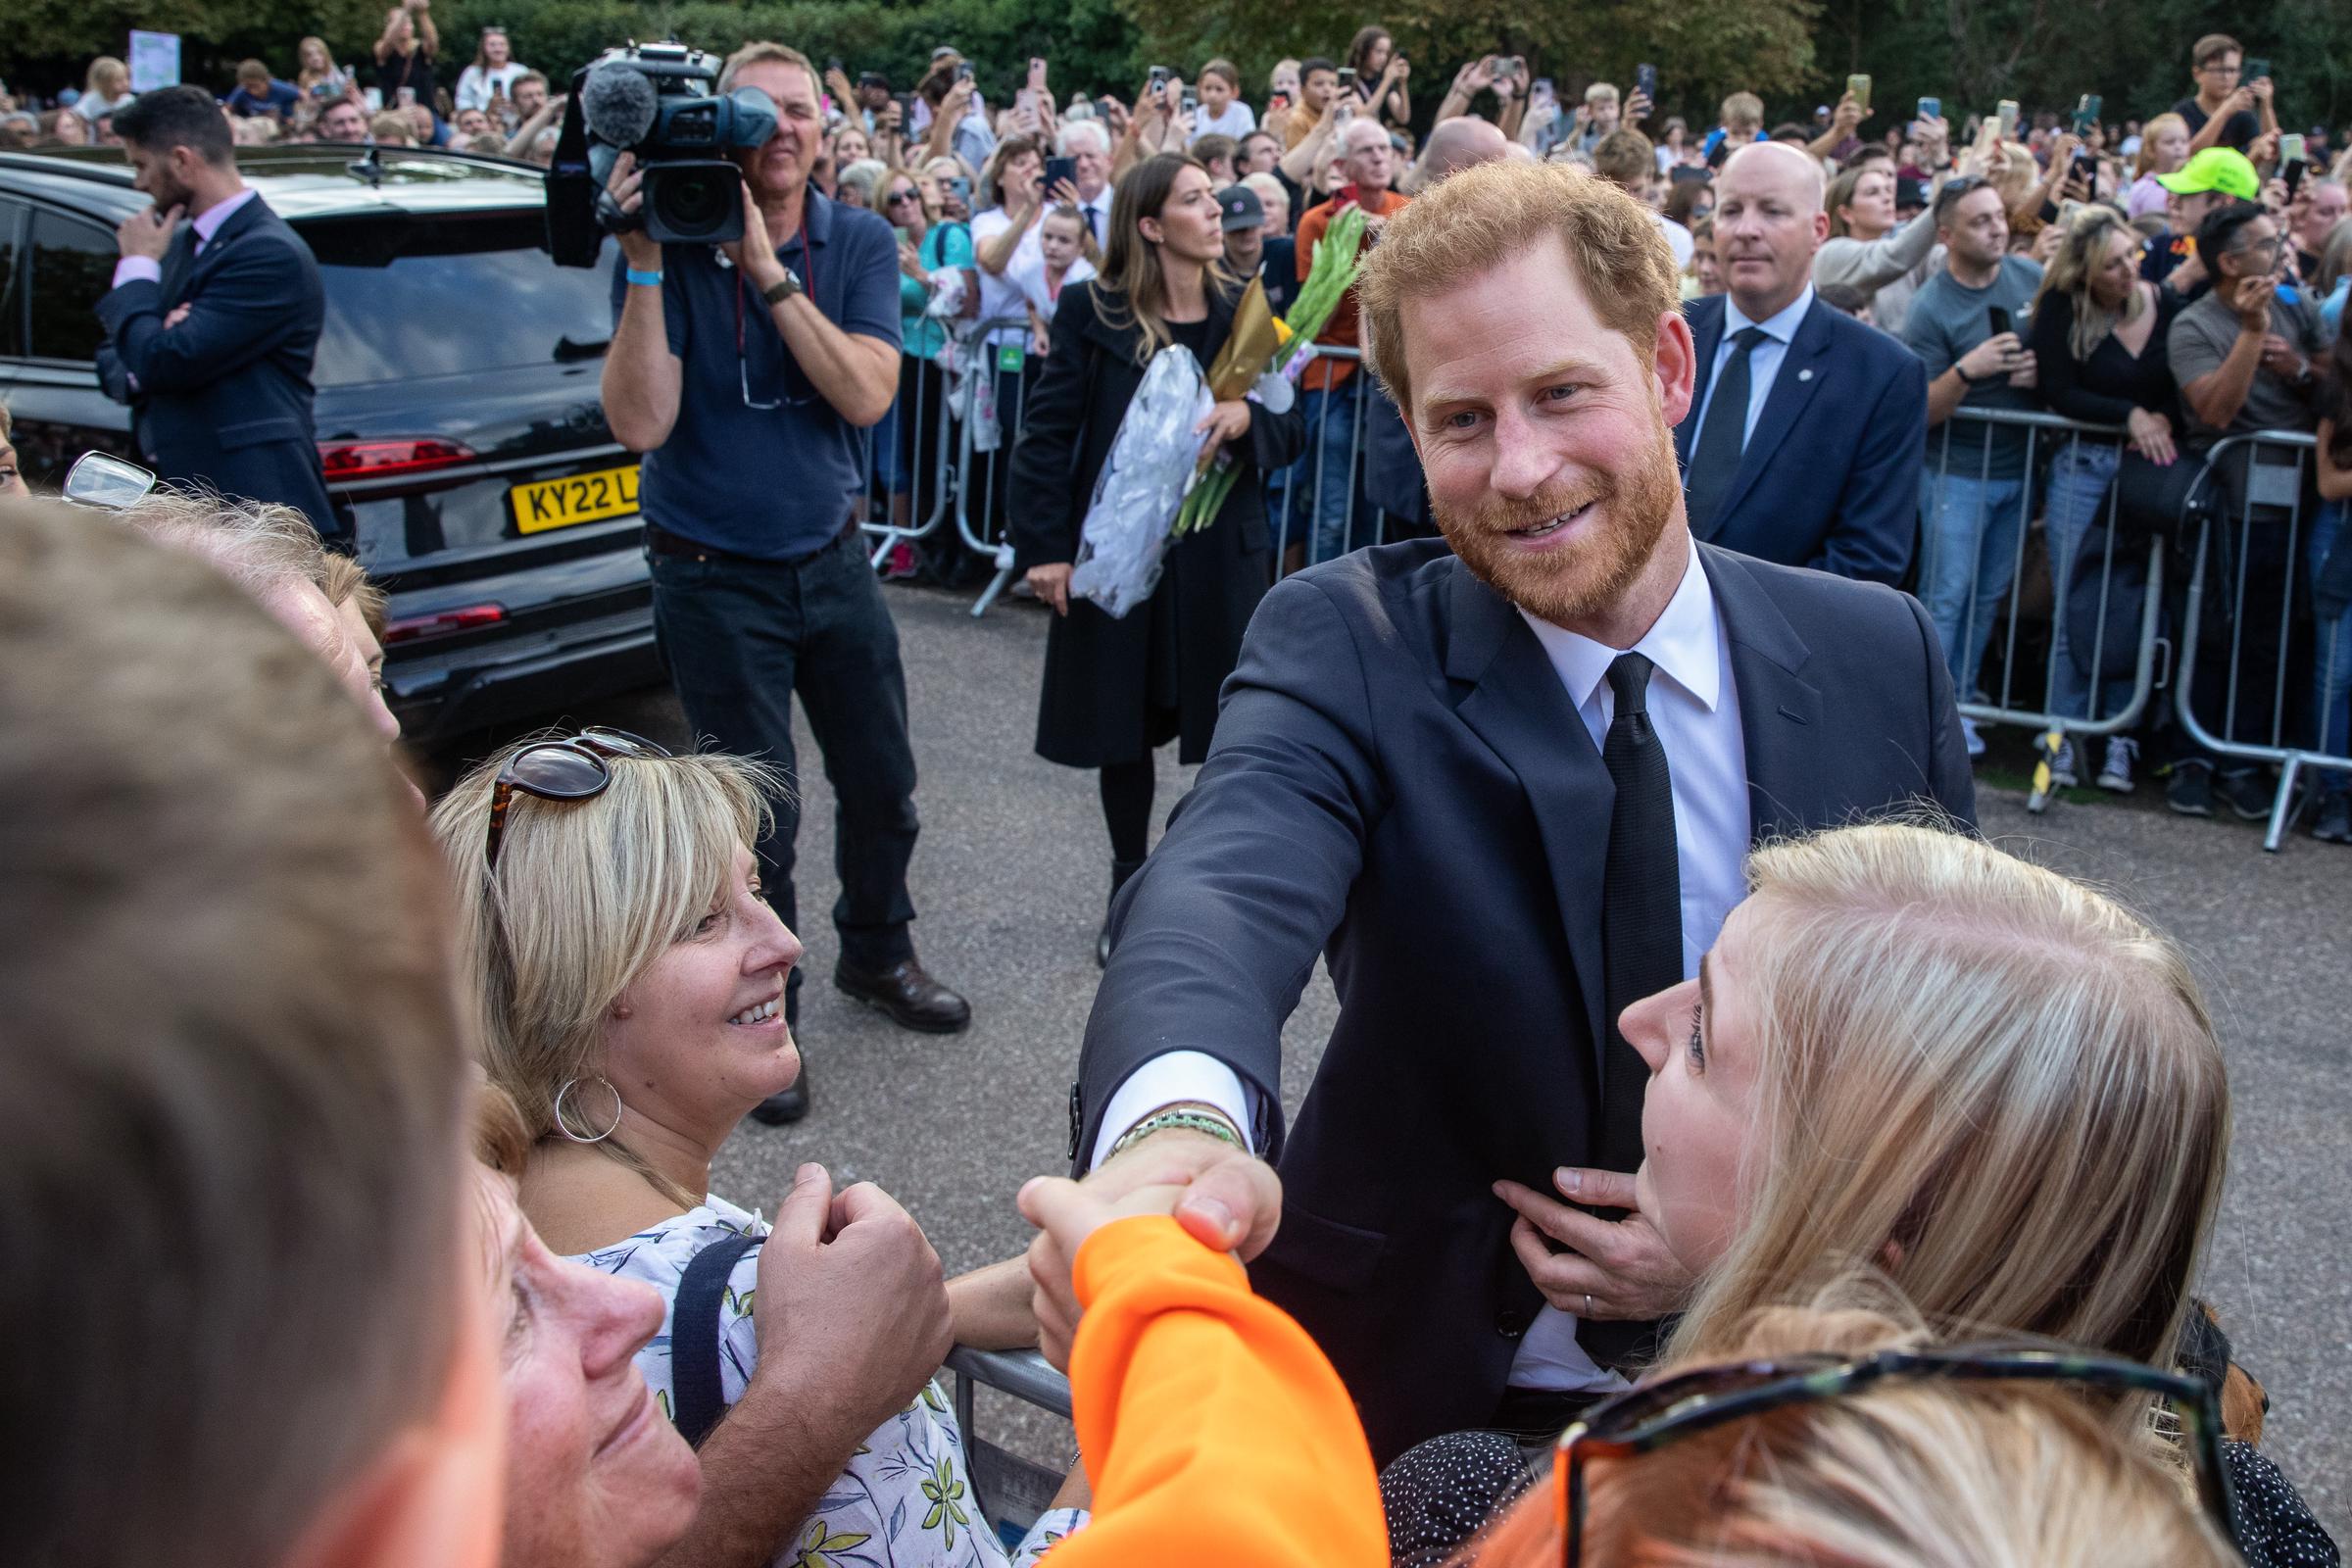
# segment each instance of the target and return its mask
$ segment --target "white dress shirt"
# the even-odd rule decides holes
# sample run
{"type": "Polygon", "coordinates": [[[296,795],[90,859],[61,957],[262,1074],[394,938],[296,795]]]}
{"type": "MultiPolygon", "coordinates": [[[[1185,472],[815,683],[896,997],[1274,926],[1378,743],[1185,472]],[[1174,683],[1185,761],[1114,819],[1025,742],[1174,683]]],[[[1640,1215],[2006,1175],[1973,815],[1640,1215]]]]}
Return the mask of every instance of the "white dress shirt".
{"type": "MultiPolygon", "coordinates": [[[[1677,841],[1685,978],[1695,976],[1700,958],[1713,944],[1728,913],[1745,896],[1744,859],[1749,845],[1750,817],[1741,724],[1721,615],[1695,547],[1690,547],[1685,572],[1666,610],[1633,648],[1655,664],[1644,703],[1668,760],[1677,841]]],[[[1509,1380],[1512,1387],[1573,1391],[1617,1387],[1620,1379],[1596,1365],[1576,1341],[1577,1317],[1546,1304],[1522,1339],[1509,1380]]],[[[1522,612],[1560,678],[1597,751],[1615,715],[1615,695],[1605,676],[1621,651],[1522,612]]]]}
{"type": "MultiPolygon", "coordinates": [[[[199,255],[228,218],[248,202],[257,198],[258,194],[252,187],[244,187],[235,194],[222,200],[192,220],[194,231],[194,254],[199,255]]],[[[161,281],[162,268],[159,259],[140,256],[126,256],[120,259],[113,274],[112,286],[118,288],[132,280],[161,281]]]]}
{"type": "Polygon", "coordinates": [[[1723,332],[1714,356],[1706,394],[1692,414],[1692,450],[1696,451],[1696,440],[1705,428],[1704,420],[1716,388],[1721,384],[1723,369],[1736,348],[1735,336],[1750,326],[1759,327],[1768,335],[1749,352],[1750,386],[1747,415],[1742,433],[1742,449],[1754,430],[1793,336],[1816,295],[1809,282],[1794,302],[1761,322],[1749,319],[1727,293],[1723,332]]]}
{"type": "MultiPolygon", "coordinates": [[[[1744,862],[1751,828],[1742,726],[1720,611],[1694,546],[1689,546],[1685,572],[1663,613],[1633,647],[1655,664],[1644,703],[1668,759],[1678,849],[1685,978],[1692,977],[1731,909],[1745,897],[1744,862]]],[[[1178,1050],[1148,1060],[1118,1086],[1102,1116],[1091,1163],[1102,1161],[1116,1139],[1154,1110],[1179,1102],[1215,1105],[1262,1147],[1260,1100],[1228,1065],[1203,1053],[1178,1050]]],[[[1616,704],[1606,671],[1621,652],[1522,612],[1575,707],[1595,752],[1603,746],[1616,704]]],[[[1512,1387],[1569,1391],[1614,1388],[1623,1380],[1596,1365],[1576,1341],[1577,1317],[1546,1304],[1522,1340],[1509,1380],[1512,1387]]]]}

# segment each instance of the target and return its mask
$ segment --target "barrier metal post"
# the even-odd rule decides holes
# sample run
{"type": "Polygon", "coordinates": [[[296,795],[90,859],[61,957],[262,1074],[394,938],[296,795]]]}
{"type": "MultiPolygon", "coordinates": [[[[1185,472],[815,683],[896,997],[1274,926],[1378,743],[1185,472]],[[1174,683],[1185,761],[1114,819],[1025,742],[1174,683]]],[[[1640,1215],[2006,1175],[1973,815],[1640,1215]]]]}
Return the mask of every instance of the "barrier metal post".
{"type": "MultiPolygon", "coordinates": [[[[2028,808],[2041,811],[2052,797],[2047,771],[2065,743],[2121,734],[2140,722],[2159,679],[2165,554],[2163,537],[2149,539],[2129,695],[2120,702],[2102,703],[2109,617],[2121,550],[2118,489],[2110,472],[2091,516],[2075,516],[2082,495],[2073,482],[2065,490],[2065,524],[2053,528],[2059,500],[2038,508],[2037,451],[2045,446],[2076,471],[2088,445],[2120,451],[2128,433],[2122,426],[2088,424],[2042,412],[1962,408],[1946,420],[1931,458],[1921,539],[1920,596],[1934,609],[1950,594],[1937,592],[1942,509],[1936,481],[1953,473],[1952,428],[1963,423],[1984,426],[1988,440],[1976,460],[1977,511],[1966,533],[1974,554],[1960,593],[1958,643],[1972,650],[2005,620],[1999,691],[1982,696],[1975,689],[1956,692],[1962,714],[1978,723],[2025,726],[2036,731],[2039,765],[2028,808]],[[2003,546],[2003,583],[1984,623],[1978,619],[1986,538],[2005,522],[1987,512],[1985,492],[1992,481],[1991,436],[2001,427],[2024,428],[2025,442],[2014,539],[2003,546]],[[2026,602],[2028,547],[2036,518],[2042,521],[2052,596],[2049,653],[2038,693],[2021,693],[2020,632],[2031,620],[2026,602]],[[2062,695],[2063,662],[2075,659],[2065,629],[2076,572],[2087,564],[2074,559],[2091,528],[2106,529],[2098,563],[2097,614],[2081,698],[2062,695]]],[[[1956,683],[1975,661],[1952,656],[1956,683]]]]}
{"type": "Polygon", "coordinates": [[[1026,1530],[1032,1525],[1062,1483],[1062,1474],[1024,1458],[981,1438],[975,1428],[976,1387],[986,1385],[1065,1420],[1072,1415],[1069,1382],[1035,1350],[998,1352],[957,1346],[951,1352],[945,1366],[956,1374],[955,1409],[970,1463],[977,1501],[988,1518],[1026,1530]]]}
{"type": "Polygon", "coordinates": [[[965,370],[965,409],[958,447],[957,481],[954,513],[957,533],[969,550],[990,558],[996,572],[969,612],[975,619],[984,614],[1012,579],[1015,556],[1009,538],[1009,461],[1025,424],[1029,392],[1025,378],[1014,380],[1014,406],[1010,413],[1000,407],[995,411],[1000,442],[993,454],[978,454],[974,442],[980,399],[985,392],[993,396],[999,369],[1000,334],[1015,333],[1026,360],[1028,319],[1000,318],[979,324],[966,340],[967,349],[984,358],[979,368],[965,370]],[[978,455],[988,465],[979,519],[973,519],[971,507],[973,459],[978,455]],[[991,539],[991,520],[999,513],[994,501],[1000,483],[1007,487],[1004,533],[991,539]]]}
{"type": "Polygon", "coordinates": [[[2234,516],[2217,512],[2200,531],[2185,601],[2175,707],[2183,731],[2197,746],[2218,757],[2278,765],[2279,772],[2263,845],[2275,854],[2283,841],[2299,772],[2307,765],[2352,770],[2352,743],[2333,753],[2328,750],[2340,658],[2341,622],[2318,628],[2319,711],[2315,746],[2290,745],[2296,576],[2304,564],[2306,509],[2303,504],[2314,436],[2304,432],[2265,431],[2225,437],[2206,454],[2206,481],[2234,503],[2234,516]],[[2196,678],[2206,654],[2201,646],[2216,542],[2233,546],[2226,569],[2230,643],[2219,728],[2198,712],[2196,678]],[[2246,689],[2248,654],[2274,662],[2264,692],[2246,689]],[[2230,498],[2225,466],[2243,454],[2243,478],[2230,498]],[[2269,713],[2240,714],[2241,699],[2267,695],[2269,713]],[[2292,453],[2291,463],[2262,462],[2264,450],[2292,453]],[[2275,647],[2262,646],[2275,619],[2275,647]],[[2248,618],[2259,617],[2250,646],[2248,618]],[[2240,734],[2248,718],[2255,739],[2240,734]]]}

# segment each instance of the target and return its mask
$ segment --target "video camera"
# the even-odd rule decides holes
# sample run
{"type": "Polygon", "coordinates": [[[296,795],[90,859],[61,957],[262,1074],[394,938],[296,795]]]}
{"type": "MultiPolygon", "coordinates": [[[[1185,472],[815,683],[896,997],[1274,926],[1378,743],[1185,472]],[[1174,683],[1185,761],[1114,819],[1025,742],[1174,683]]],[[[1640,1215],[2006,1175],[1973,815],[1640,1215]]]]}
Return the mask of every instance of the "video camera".
{"type": "Polygon", "coordinates": [[[673,41],[611,49],[574,74],[558,145],[546,178],[550,253],[558,266],[595,267],[605,234],[642,226],[648,236],[662,244],[719,244],[743,237],[742,170],[726,154],[762,145],[776,130],[777,107],[765,93],[748,86],[720,96],[713,91],[722,64],[717,57],[673,41]],[[623,151],[633,153],[643,173],[641,209],[623,215],[606,188],[623,151]]]}

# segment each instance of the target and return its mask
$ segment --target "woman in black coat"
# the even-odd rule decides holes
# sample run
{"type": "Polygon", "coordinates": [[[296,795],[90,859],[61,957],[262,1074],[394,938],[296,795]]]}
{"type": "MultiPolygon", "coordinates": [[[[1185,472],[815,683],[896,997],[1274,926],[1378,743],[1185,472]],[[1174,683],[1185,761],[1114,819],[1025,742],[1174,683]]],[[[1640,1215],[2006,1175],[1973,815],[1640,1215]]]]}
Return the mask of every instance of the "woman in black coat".
{"type": "MultiPolygon", "coordinates": [[[[1130,169],[1114,192],[1103,275],[1063,289],[1051,329],[1052,350],[1030,401],[1023,434],[1013,457],[1011,529],[1017,561],[1035,594],[1057,612],[1049,633],[1036,752],[1052,761],[1098,770],[1112,854],[1111,894],[1140,866],[1148,847],[1155,749],[1173,738],[1186,764],[1206,757],[1221,684],[1234,667],[1245,628],[1270,579],[1272,550],[1258,476],[1295,461],[1306,444],[1302,418],[1244,399],[1217,404],[1205,423],[1213,441],[1229,445],[1241,471],[1214,522],[1171,543],[1151,601],[1119,619],[1068,592],[1082,525],[1099,475],[1152,354],[1172,342],[1187,346],[1205,371],[1225,344],[1239,291],[1222,270],[1222,215],[1203,165],[1170,153],[1130,169]]],[[[1107,958],[1107,925],[1097,957],[1107,958]]]]}

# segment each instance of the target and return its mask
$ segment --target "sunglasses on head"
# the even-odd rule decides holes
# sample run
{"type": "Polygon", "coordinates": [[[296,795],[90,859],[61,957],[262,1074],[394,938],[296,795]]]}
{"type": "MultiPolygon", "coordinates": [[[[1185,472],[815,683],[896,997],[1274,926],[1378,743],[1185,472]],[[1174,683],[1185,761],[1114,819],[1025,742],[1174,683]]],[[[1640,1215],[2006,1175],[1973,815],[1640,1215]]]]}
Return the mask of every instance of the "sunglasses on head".
{"type": "Polygon", "coordinates": [[[593,725],[568,738],[528,744],[510,757],[496,777],[487,827],[486,865],[494,870],[501,850],[505,825],[516,791],[547,801],[573,802],[600,796],[612,782],[607,758],[668,759],[673,755],[656,743],[617,728],[593,725]]]}
{"type": "Polygon", "coordinates": [[[2239,1540],[2236,1507],[2222,1450],[2222,1427],[2217,1397],[2206,1383],[2125,1359],[2018,1344],[1977,1344],[1909,1350],[1889,1349],[1852,1357],[1819,1354],[1696,1369],[1628,1391],[1596,1404],[1560,1436],[1554,1450],[1555,1516],[1563,1522],[1564,1568],[1582,1568],[1582,1536],[1590,1509],[1583,1470],[1592,1457],[1620,1458],[1647,1453],[1708,1429],[1784,1408],[1851,1396],[1882,1380],[2053,1381],[2156,1394],[2170,1404],[2181,1422],[2181,1441],[2193,1461],[2201,1501],[2225,1540],[2239,1540]]]}

